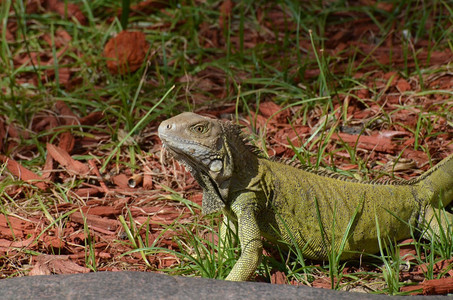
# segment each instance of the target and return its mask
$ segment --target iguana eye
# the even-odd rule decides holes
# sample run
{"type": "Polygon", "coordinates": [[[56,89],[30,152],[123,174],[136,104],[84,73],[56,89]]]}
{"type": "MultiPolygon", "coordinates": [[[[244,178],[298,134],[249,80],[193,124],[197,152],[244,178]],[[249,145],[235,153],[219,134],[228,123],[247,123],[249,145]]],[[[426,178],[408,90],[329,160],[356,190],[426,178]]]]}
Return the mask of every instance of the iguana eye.
{"type": "Polygon", "coordinates": [[[208,131],[208,127],[207,126],[202,124],[199,124],[194,126],[193,125],[192,130],[197,133],[202,134],[206,133],[208,131]]]}

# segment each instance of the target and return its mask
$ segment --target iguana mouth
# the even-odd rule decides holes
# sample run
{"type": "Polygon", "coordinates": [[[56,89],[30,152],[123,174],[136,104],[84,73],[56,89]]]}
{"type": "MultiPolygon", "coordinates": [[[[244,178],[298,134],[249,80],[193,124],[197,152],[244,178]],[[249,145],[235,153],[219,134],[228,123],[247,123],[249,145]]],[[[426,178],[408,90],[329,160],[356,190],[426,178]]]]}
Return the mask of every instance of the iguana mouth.
{"type": "Polygon", "coordinates": [[[200,176],[202,177],[206,177],[209,181],[203,180],[202,182],[198,182],[203,189],[210,189],[214,190],[218,197],[224,202],[226,201],[222,197],[218,187],[215,181],[205,166],[185,153],[185,152],[177,148],[170,147],[162,138],[163,144],[163,149],[168,152],[171,156],[179,162],[196,178],[200,176]]]}
{"type": "Polygon", "coordinates": [[[165,143],[162,145],[164,145],[163,149],[166,149],[171,156],[175,159],[180,162],[192,172],[192,169],[195,169],[201,167],[205,173],[209,173],[208,172],[205,168],[206,168],[202,163],[193,157],[192,157],[183,151],[177,148],[169,146],[169,145],[165,143]]]}
{"type": "Polygon", "coordinates": [[[181,160],[184,165],[193,168],[202,168],[208,175],[210,171],[212,172],[220,172],[223,168],[223,160],[217,153],[213,153],[211,149],[207,148],[203,145],[186,139],[175,137],[171,137],[159,131],[159,136],[163,142],[163,145],[176,160],[181,160]]]}
{"type": "Polygon", "coordinates": [[[183,151],[177,148],[173,148],[164,143],[164,149],[175,159],[179,162],[194,176],[197,172],[204,175],[205,177],[209,178],[210,184],[216,191],[216,192],[221,198],[217,185],[211,175],[207,167],[203,164],[189,156],[183,151]]]}

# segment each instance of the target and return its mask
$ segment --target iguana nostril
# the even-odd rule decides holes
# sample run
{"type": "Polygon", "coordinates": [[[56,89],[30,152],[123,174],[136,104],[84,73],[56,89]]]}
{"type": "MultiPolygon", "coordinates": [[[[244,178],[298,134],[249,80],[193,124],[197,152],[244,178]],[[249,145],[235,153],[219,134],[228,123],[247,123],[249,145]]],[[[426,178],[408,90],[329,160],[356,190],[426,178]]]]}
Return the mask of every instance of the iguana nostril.
{"type": "Polygon", "coordinates": [[[166,128],[169,130],[173,127],[172,126],[171,124],[167,124],[166,128]]]}

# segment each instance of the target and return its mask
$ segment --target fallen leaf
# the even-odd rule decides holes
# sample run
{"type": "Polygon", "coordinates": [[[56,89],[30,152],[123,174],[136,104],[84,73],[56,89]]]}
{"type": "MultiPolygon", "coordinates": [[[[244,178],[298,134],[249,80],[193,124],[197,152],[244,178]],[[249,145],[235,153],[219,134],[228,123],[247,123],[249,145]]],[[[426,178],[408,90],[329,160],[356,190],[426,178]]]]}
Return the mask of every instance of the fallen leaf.
{"type": "Polygon", "coordinates": [[[40,255],[33,257],[36,263],[32,270],[29,272],[29,276],[43,275],[58,274],[69,274],[88,273],[92,270],[78,265],[74,262],[70,260],[68,255],[40,255]]]}
{"type": "Polygon", "coordinates": [[[67,105],[64,101],[60,100],[56,102],[55,107],[58,111],[59,112],[59,116],[63,121],[65,125],[74,125],[79,123],[78,118],[78,116],[72,112],[72,111],[67,105]]]}
{"type": "MultiPolygon", "coordinates": [[[[130,10],[129,17],[137,15],[148,15],[153,13],[161,9],[165,8],[169,6],[169,2],[168,1],[160,0],[147,0],[145,1],[141,1],[135,5],[131,6],[130,10]]],[[[121,19],[122,10],[121,8],[118,15],[118,19],[121,19]]]]}
{"type": "Polygon", "coordinates": [[[47,275],[51,275],[51,271],[49,267],[42,263],[38,262],[39,263],[36,263],[32,269],[28,274],[28,276],[36,276],[47,275]]]}
{"type": "Polygon", "coordinates": [[[396,86],[399,92],[402,93],[406,92],[407,91],[412,89],[410,84],[403,78],[400,78],[397,82],[396,86]]]}
{"type": "Polygon", "coordinates": [[[69,18],[69,19],[73,17],[78,20],[79,23],[83,25],[87,23],[87,20],[83,13],[80,9],[78,5],[73,3],[64,2],[56,0],[46,0],[43,5],[49,10],[53,11],[57,13],[63,18],[69,18]]]}
{"type": "MultiPolygon", "coordinates": [[[[63,123],[68,126],[79,125],[79,120],[77,115],[75,115],[65,102],[61,101],[56,101],[55,108],[60,112],[59,118],[62,119],[63,123]]],[[[60,134],[60,140],[58,146],[62,149],[69,153],[71,152],[75,144],[75,139],[70,131],[66,131],[60,134]]]]}
{"type": "Polygon", "coordinates": [[[317,278],[312,282],[312,286],[318,288],[331,289],[332,285],[330,278],[324,277],[319,277],[321,278],[317,278]]]}
{"type": "Polygon", "coordinates": [[[140,68],[144,61],[149,48],[149,45],[144,34],[141,32],[136,32],[122,31],[115,37],[110,39],[105,45],[103,54],[107,61],[107,67],[112,74],[126,74],[135,71],[140,68]]]}
{"type": "Polygon", "coordinates": [[[272,273],[271,278],[271,283],[274,284],[286,284],[287,282],[287,278],[284,272],[280,271],[275,271],[277,272],[272,273]]]}
{"type": "Polygon", "coordinates": [[[404,171],[411,170],[415,169],[417,167],[416,162],[410,159],[404,158],[400,158],[399,160],[395,161],[392,160],[388,162],[387,163],[384,167],[385,171],[390,172],[404,171]]]}
{"type": "Polygon", "coordinates": [[[219,28],[221,28],[222,32],[225,30],[225,20],[229,18],[233,9],[234,5],[233,1],[229,0],[224,0],[221,5],[220,8],[219,24],[219,28]]]}
{"type": "Polygon", "coordinates": [[[85,125],[92,125],[96,124],[104,117],[104,113],[101,111],[95,111],[84,117],[80,118],[80,124],[85,125]]]}
{"type": "Polygon", "coordinates": [[[261,102],[258,108],[260,113],[266,118],[275,117],[282,113],[281,111],[281,107],[274,102],[271,101],[261,102]]]}
{"type": "Polygon", "coordinates": [[[36,132],[47,131],[49,131],[54,128],[58,126],[58,121],[56,117],[54,116],[46,116],[42,118],[35,118],[33,123],[32,126],[32,130],[36,132]]]}
{"type": "Polygon", "coordinates": [[[395,4],[394,3],[378,2],[376,5],[376,7],[390,13],[391,12],[395,9],[394,8],[395,4]]]}

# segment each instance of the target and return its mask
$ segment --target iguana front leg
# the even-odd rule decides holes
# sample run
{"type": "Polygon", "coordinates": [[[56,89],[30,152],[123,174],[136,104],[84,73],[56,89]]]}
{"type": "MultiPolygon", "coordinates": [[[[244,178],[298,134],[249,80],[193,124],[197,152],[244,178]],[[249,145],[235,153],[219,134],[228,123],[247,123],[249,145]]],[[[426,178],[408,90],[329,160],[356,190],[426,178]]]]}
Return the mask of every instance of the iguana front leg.
{"type": "Polygon", "coordinates": [[[430,204],[426,209],[422,221],[421,219],[422,228],[429,228],[431,229],[424,233],[423,237],[432,240],[437,236],[438,238],[442,234],[447,234],[452,232],[453,224],[453,214],[449,213],[444,210],[432,207],[430,204]]]}
{"type": "Polygon", "coordinates": [[[258,208],[256,202],[256,196],[252,193],[243,193],[234,201],[231,208],[237,217],[238,231],[238,235],[241,247],[241,255],[230,273],[225,280],[238,281],[246,281],[251,277],[257,268],[260,262],[262,254],[262,246],[261,236],[257,220],[258,208]]]}

